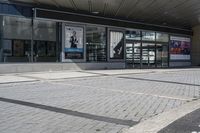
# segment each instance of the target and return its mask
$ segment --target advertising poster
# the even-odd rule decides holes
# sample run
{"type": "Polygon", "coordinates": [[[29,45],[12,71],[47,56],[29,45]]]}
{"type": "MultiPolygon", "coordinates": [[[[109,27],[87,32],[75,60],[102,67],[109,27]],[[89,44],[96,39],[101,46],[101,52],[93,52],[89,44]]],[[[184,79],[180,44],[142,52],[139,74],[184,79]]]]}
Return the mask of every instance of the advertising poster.
{"type": "Polygon", "coordinates": [[[190,54],[191,46],[191,42],[190,38],[178,37],[173,36],[171,37],[170,38],[170,59],[173,60],[190,60],[190,54]]]}
{"type": "Polygon", "coordinates": [[[110,34],[110,58],[113,59],[123,59],[124,55],[124,39],[123,32],[119,32],[111,31],[110,34]]]}
{"type": "Polygon", "coordinates": [[[83,37],[84,33],[83,35],[84,30],[83,27],[77,27],[69,26],[65,26],[65,37],[64,54],[64,59],[83,59],[83,55],[84,51],[83,47],[84,41],[83,37]]]}

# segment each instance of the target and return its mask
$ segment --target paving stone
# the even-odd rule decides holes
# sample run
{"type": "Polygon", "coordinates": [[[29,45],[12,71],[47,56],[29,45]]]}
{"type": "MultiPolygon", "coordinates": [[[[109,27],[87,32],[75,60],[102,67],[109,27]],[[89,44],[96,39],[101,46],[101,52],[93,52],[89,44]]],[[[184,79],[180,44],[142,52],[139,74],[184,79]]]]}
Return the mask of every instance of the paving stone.
{"type": "Polygon", "coordinates": [[[163,71],[147,74],[143,73],[139,74],[134,74],[130,73],[123,75],[117,75],[114,71],[114,75],[91,77],[82,77],[70,79],[48,80],[42,80],[35,82],[26,83],[26,82],[7,84],[1,84],[0,87],[0,133],[17,133],[37,132],[46,133],[120,133],[131,126],[129,125],[117,124],[117,121],[123,122],[128,120],[135,121],[142,121],[163,112],[180,106],[190,101],[194,98],[200,98],[200,70],[194,69],[195,70],[175,71],[163,71]],[[5,98],[13,100],[14,103],[3,101],[1,98],[5,98]],[[26,104],[22,102],[28,102],[26,104]],[[38,105],[34,105],[35,102],[38,105]]]}

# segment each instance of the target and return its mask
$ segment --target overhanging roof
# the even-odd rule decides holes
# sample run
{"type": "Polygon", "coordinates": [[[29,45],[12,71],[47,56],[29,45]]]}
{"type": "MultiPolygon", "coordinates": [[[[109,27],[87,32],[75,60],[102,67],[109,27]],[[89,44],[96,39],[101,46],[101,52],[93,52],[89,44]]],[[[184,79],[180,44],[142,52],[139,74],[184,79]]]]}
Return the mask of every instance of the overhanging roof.
{"type": "Polygon", "coordinates": [[[190,29],[194,26],[199,24],[200,20],[200,0],[7,0],[13,2],[22,2],[32,4],[39,7],[42,6],[49,6],[54,7],[60,9],[65,9],[68,11],[86,13],[95,15],[100,16],[116,18],[140,22],[155,24],[159,25],[176,27],[186,29],[190,29]]]}

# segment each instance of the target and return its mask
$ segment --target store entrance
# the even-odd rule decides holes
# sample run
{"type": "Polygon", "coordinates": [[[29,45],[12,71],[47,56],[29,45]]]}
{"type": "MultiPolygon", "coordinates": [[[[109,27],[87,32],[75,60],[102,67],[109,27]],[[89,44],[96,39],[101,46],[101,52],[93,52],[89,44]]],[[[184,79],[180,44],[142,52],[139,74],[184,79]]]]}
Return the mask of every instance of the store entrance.
{"type": "Polygon", "coordinates": [[[142,43],[142,48],[141,46],[142,52],[142,56],[141,67],[144,68],[154,68],[156,65],[156,59],[155,61],[156,57],[156,51],[155,44],[153,43],[142,43]]]}
{"type": "Polygon", "coordinates": [[[141,43],[139,42],[130,42],[126,43],[126,68],[130,69],[133,68],[141,68],[141,43]]]}
{"type": "Polygon", "coordinates": [[[127,42],[126,45],[126,67],[127,69],[136,68],[159,68],[168,67],[168,45],[166,44],[145,43],[138,42],[127,42]]]}

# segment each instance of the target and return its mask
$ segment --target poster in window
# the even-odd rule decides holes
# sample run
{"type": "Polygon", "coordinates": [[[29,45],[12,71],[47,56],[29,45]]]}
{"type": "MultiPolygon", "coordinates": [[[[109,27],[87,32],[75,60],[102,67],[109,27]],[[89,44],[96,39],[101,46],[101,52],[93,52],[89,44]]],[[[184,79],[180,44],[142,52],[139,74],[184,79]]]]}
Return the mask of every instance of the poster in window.
{"type": "Polygon", "coordinates": [[[83,52],[84,54],[83,45],[84,47],[83,42],[84,42],[83,37],[84,37],[83,34],[84,30],[83,27],[77,27],[69,26],[65,26],[65,37],[64,54],[64,59],[83,59],[83,52]]]}
{"type": "Polygon", "coordinates": [[[171,36],[170,39],[170,59],[173,60],[190,60],[191,43],[191,42],[190,38],[180,37],[171,36]]]}
{"type": "Polygon", "coordinates": [[[113,59],[124,59],[124,37],[123,32],[121,32],[111,31],[110,34],[110,58],[113,59]]]}

